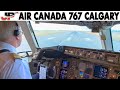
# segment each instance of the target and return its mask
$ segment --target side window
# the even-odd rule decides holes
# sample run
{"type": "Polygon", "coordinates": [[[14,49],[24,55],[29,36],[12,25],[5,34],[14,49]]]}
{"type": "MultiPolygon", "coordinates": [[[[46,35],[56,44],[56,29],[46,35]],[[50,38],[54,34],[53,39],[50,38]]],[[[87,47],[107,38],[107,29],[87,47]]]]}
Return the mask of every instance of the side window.
{"type": "Polygon", "coordinates": [[[115,24],[117,25],[114,25],[111,29],[112,38],[113,48],[115,52],[120,52],[120,24],[115,24]]]}

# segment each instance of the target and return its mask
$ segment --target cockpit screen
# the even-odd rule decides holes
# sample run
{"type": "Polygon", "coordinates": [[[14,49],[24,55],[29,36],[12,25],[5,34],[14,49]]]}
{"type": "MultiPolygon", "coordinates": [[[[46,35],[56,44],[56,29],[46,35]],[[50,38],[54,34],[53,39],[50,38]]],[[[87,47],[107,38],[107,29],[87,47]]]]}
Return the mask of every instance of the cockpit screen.
{"type": "Polygon", "coordinates": [[[67,60],[63,60],[62,65],[63,68],[67,68],[69,66],[69,62],[67,60]]]}
{"type": "Polygon", "coordinates": [[[67,79],[67,70],[62,69],[60,72],[60,79],[67,79]]]}
{"type": "Polygon", "coordinates": [[[60,71],[60,79],[67,79],[67,73],[68,71],[67,70],[69,66],[69,61],[65,60],[62,60],[62,67],[60,71]]]}
{"type": "Polygon", "coordinates": [[[94,68],[94,77],[96,77],[102,79],[107,79],[108,69],[104,67],[98,65],[97,67],[97,64],[94,68]]]}
{"type": "Polygon", "coordinates": [[[84,72],[82,71],[79,72],[81,78],[83,78],[84,74],[84,72]]]}

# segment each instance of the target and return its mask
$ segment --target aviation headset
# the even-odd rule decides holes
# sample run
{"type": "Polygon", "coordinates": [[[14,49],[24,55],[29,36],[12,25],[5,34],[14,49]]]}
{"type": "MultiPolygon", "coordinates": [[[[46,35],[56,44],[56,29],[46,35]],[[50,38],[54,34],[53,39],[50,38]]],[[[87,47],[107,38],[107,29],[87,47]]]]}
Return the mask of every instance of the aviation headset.
{"type": "Polygon", "coordinates": [[[16,36],[20,35],[20,32],[17,21],[16,23],[17,28],[18,29],[14,30],[14,36],[16,36]]]}

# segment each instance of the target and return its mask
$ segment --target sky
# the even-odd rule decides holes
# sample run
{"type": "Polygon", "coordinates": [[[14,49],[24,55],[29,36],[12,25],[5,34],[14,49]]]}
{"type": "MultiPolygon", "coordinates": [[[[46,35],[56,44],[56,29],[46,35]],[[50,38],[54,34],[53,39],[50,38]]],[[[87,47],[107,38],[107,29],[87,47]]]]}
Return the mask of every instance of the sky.
{"type": "MultiPolygon", "coordinates": [[[[66,30],[79,31],[91,31],[91,29],[89,29],[89,28],[85,26],[71,25],[61,24],[47,23],[43,23],[35,24],[32,20],[31,22],[32,26],[34,30],[66,30]]],[[[117,24],[115,25],[110,29],[116,30],[120,30],[120,24],[117,24]]]]}
{"type": "Polygon", "coordinates": [[[115,25],[110,29],[116,30],[120,30],[120,24],[117,24],[115,25]]]}
{"type": "Polygon", "coordinates": [[[71,25],[62,24],[48,23],[43,23],[35,24],[35,23],[31,21],[32,26],[34,30],[66,30],[79,31],[91,31],[91,29],[89,29],[89,28],[85,26],[71,25]]]}

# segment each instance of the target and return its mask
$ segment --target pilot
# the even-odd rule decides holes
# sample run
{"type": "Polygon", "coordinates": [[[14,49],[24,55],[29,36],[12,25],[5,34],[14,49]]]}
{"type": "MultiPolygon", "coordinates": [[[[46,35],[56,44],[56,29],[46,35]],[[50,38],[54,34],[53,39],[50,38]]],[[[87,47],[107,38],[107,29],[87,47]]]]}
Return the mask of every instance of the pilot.
{"type": "Polygon", "coordinates": [[[31,73],[30,72],[29,65],[27,65],[28,63],[24,61],[26,60],[22,60],[22,58],[18,55],[17,54],[16,48],[20,46],[22,39],[22,31],[18,25],[17,22],[13,21],[0,21],[0,79],[32,79],[31,73]]]}

